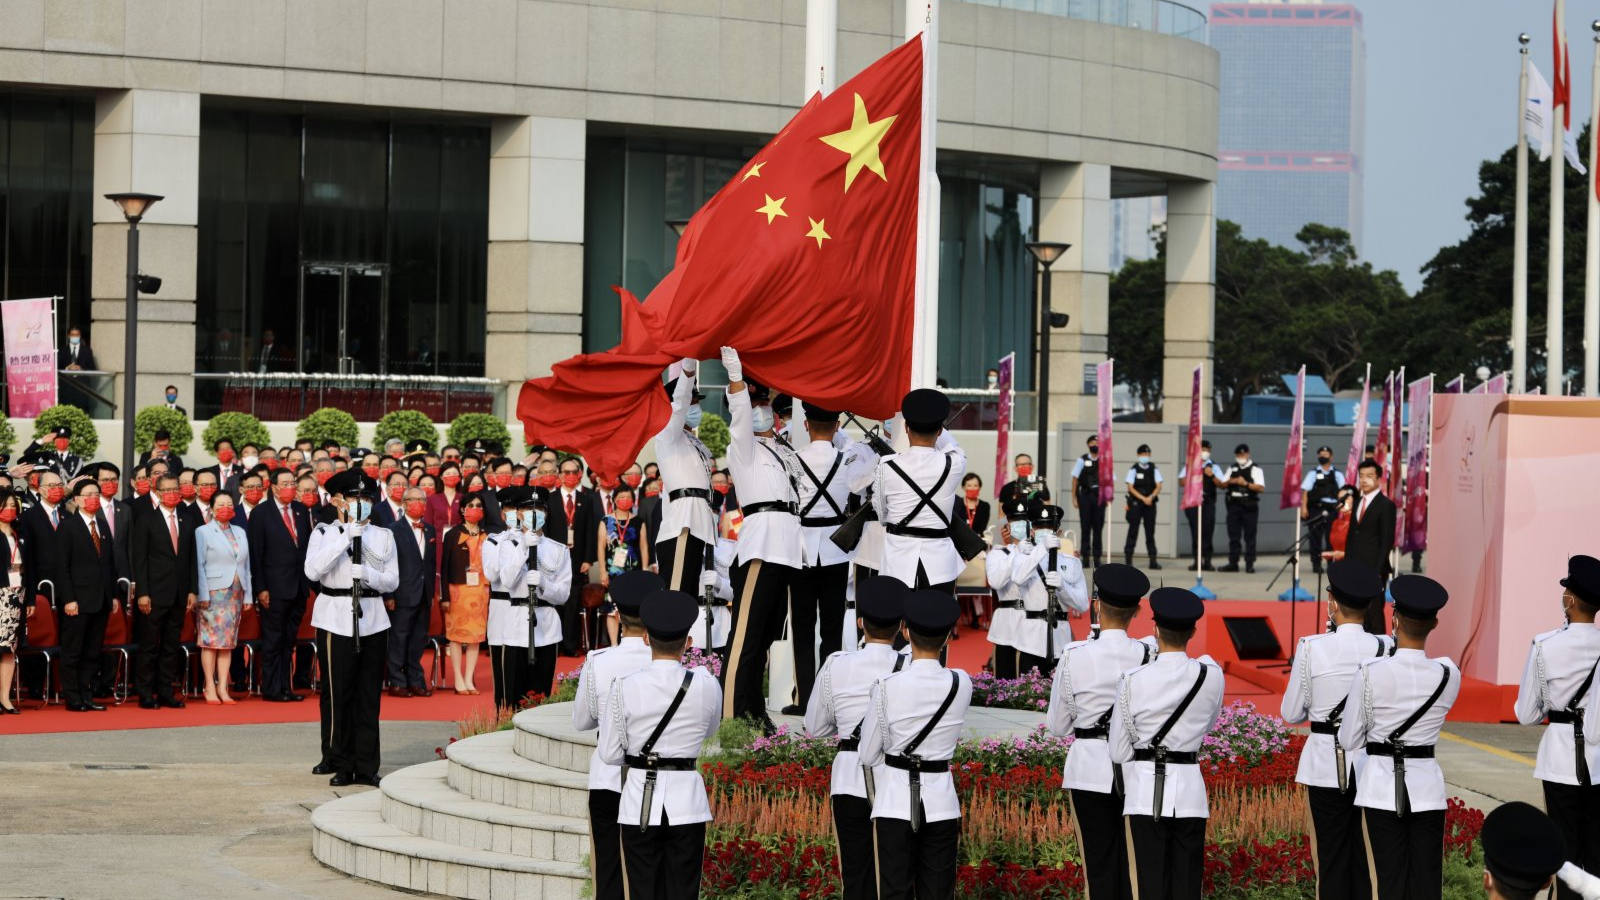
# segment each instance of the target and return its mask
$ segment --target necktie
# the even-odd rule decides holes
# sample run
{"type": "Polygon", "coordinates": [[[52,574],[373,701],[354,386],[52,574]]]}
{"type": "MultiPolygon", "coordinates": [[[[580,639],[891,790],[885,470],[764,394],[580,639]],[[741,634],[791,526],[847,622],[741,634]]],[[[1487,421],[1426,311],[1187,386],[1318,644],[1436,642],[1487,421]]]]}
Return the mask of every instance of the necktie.
{"type": "Polygon", "coordinates": [[[101,540],[95,523],[92,519],[89,523],[89,531],[96,550],[97,554],[101,553],[102,547],[101,540]]]}
{"type": "Polygon", "coordinates": [[[566,495],[565,506],[565,512],[568,526],[570,527],[573,523],[575,510],[573,495],[569,493],[566,495]]]}
{"type": "Polygon", "coordinates": [[[211,521],[211,517],[209,507],[201,505],[203,523],[208,523],[211,521]]]}
{"type": "Polygon", "coordinates": [[[281,508],[285,525],[292,539],[296,544],[298,540],[291,514],[287,505],[283,505],[281,508]]]}
{"type": "Polygon", "coordinates": [[[1364,498],[1357,518],[1358,522],[1359,522],[1364,520],[1364,516],[1370,502],[1370,498],[1364,498]]]}
{"type": "Polygon", "coordinates": [[[108,533],[115,539],[114,509],[108,501],[103,507],[108,525],[108,533]]]}
{"type": "Polygon", "coordinates": [[[59,526],[59,516],[57,508],[53,508],[50,513],[50,516],[53,530],[59,526]]]}
{"type": "Polygon", "coordinates": [[[168,513],[169,530],[173,548],[175,555],[179,552],[179,534],[175,514],[168,513]]]}

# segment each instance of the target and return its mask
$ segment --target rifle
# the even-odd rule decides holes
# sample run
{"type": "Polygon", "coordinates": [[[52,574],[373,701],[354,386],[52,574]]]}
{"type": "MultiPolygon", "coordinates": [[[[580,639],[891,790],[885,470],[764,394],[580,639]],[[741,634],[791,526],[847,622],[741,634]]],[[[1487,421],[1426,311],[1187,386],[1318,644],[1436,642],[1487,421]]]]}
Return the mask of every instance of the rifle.
{"type": "MultiPolygon", "coordinates": [[[[702,599],[705,621],[705,649],[708,653],[713,645],[713,604],[715,597],[715,585],[704,587],[702,599]]],[[[702,565],[702,573],[707,571],[715,572],[716,565],[714,544],[707,544],[704,553],[702,565]]]]}
{"type": "MultiPolygon", "coordinates": [[[[1046,659],[1053,665],[1055,660],[1054,647],[1054,630],[1057,624],[1057,589],[1047,585],[1047,610],[1046,614],[1047,634],[1047,648],[1046,659]]],[[[1058,572],[1058,550],[1055,546],[1047,552],[1047,563],[1048,571],[1053,573],[1058,572]]]]}
{"type": "Polygon", "coordinates": [[[895,454],[894,449],[880,436],[876,427],[870,429],[865,426],[851,413],[846,412],[844,415],[849,422],[864,432],[866,441],[871,449],[879,456],[886,456],[895,454]]]}
{"type": "MultiPolygon", "coordinates": [[[[362,585],[361,579],[355,577],[352,581],[351,593],[352,613],[352,636],[356,655],[360,655],[361,650],[359,627],[359,621],[361,617],[360,600],[362,585]]],[[[359,532],[351,537],[349,552],[353,564],[360,565],[362,558],[362,539],[359,532]]]]}
{"type": "MultiPolygon", "coordinates": [[[[535,653],[536,614],[537,604],[537,587],[530,583],[528,597],[528,630],[527,657],[529,665],[533,665],[535,653]]],[[[540,538],[538,532],[530,532],[530,537],[532,542],[529,548],[527,566],[531,576],[530,580],[539,578],[538,555],[538,546],[540,538]]]]}

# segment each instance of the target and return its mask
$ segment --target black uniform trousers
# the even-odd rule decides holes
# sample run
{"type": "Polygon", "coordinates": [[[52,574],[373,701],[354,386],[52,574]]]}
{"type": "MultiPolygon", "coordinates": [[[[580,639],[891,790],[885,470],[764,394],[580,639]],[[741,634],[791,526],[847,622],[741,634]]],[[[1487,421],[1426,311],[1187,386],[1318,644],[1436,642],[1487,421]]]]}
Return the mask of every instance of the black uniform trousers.
{"type": "Polygon", "coordinates": [[[1203,501],[1200,507],[1192,507],[1184,510],[1191,535],[1192,543],[1199,546],[1202,565],[1210,566],[1214,557],[1214,532],[1216,507],[1213,502],[1203,501]]]}
{"type": "Polygon", "coordinates": [[[580,560],[576,553],[568,552],[571,557],[571,588],[567,602],[559,604],[557,611],[562,623],[563,637],[559,645],[560,655],[571,656],[578,656],[585,626],[583,612],[583,589],[589,582],[589,575],[581,571],[584,561],[580,560]]]}
{"type": "Polygon", "coordinates": [[[1080,495],[1078,505],[1082,529],[1080,555],[1086,562],[1092,560],[1094,565],[1099,565],[1103,557],[1103,532],[1105,517],[1105,506],[1080,495]]]}
{"type": "Polygon", "coordinates": [[[762,687],[770,647],[781,633],[788,607],[788,592],[796,570],[790,567],[756,559],[736,565],[729,575],[734,597],[731,613],[732,623],[729,639],[729,657],[723,669],[723,679],[726,685],[723,718],[744,717],[764,718],[768,714],[762,687]]]}
{"type": "Polygon", "coordinates": [[[1199,900],[1202,890],[1206,818],[1164,817],[1159,821],[1147,815],[1124,816],[1126,840],[1135,896],[1142,898],[1163,898],[1167,900],[1199,900]]]}
{"type": "Polygon", "coordinates": [[[671,539],[657,541],[653,548],[653,558],[657,561],[659,574],[666,583],[666,588],[699,597],[702,592],[698,581],[704,566],[707,544],[691,534],[685,527],[671,539]]]}
{"type": "Polygon", "coordinates": [[[1311,523],[1307,527],[1309,538],[1309,552],[1313,573],[1320,573],[1323,569],[1323,563],[1322,552],[1332,550],[1330,536],[1330,525],[1326,519],[1318,520],[1314,514],[1311,523]]]}
{"type": "Polygon", "coordinates": [[[105,601],[99,611],[71,616],[62,613],[58,620],[60,651],[59,674],[62,694],[67,703],[88,703],[93,701],[93,684],[99,661],[110,614],[109,601],[105,601]]]}
{"type": "Polygon", "coordinates": [[[1257,526],[1259,515],[1259,503],[1248,504],[1234,503],[1227,506],[1226,524],[1229,540],[1229,559],[1231,565],[1236,565],[1240,558],[1242,547],[1244,559],[1247,565],[1253,566],[1256,556],[1256,546],[1257,526]]]}
{"type": "Polygon", "coordinates": [[[291,685],[291,668],[298,669],[293,660],[295,643],[306,609],[307,597],[301,596],[292,598],[271,598],[267,607],[260,611],[261,638],[260,643],[261,669],[261,691],[263,696],[272,697],[289,693],[291,685]]]}
{"type": "Polygon", "coordinates": [[[1391,811],[1360,807],[1366,844],[1369,875],[1376,888],[1375,897],[1379,900],[1438,900],[1442,893],[1443,847],[1445,831],[1445,811],[1408,812],[1403,818],[1391,811]]]}
{"type": "Polygon", "coordinates": [[[494,679],[493,696],[496,707],[505,706],[517,711],[525,698],[532,692],[548,697],[552,692],[555,669],[560,645],[556,643],[536,647],[531,662],[526,647],[510,645],[489,645],[494,679]]]}
{"type": "Polygon", "coordinates": [[[338,772],[360,776],[376,776],[380,763],[379,719],[388,637],[380,631],[360,638],[360,652],[356,652],[356,639],[318,629],[317,642],[322,672],[320,706],[323,763],[338,772]]]}
{"type": "Polygon", "coordinates": [[[816,631],[819,609],[821,616],[821,659],[841,649],[843,623],[849,574],[849,562],[825,566],[807,566],[795,571],[789,594],[789,617],[797,695],[796,704],[803,708],[807,706],[815,682],[818,654],[813,638],[816,631]]]}
{"type": "Polygon", "coordinates": [[[1156,508],[1154,504],[1147,505],[1134,500],[1129,500],[1126,517],[1128,525],[1128,529],[1124,547],[1124,555],[1131,558],[1136,548],[1138,533],[1142,525],[1148,554],[1153,560],[1157,555],[1155,538],[1156,508]]]}
{"type": "Polygon", "coordinates": [[[409,606],[397,606],[389,612],[390,621],[387,668],[389,686],[398,688],[427,689],[427,677],[421,665],[421,657],[426,648],[431,615],[431,605],[425,601],[409,606]]]}
{"type": "Polygon", "coordinates": [[[620,825],[622,860],[626,881],[625,889],[628,900],[693,900],[698,897],[701,882],[706,831],[705,823],[673,826],[664,811],[661,824],[641,830],[636,823],[620,825]]]}
{"type": "Polygon", "coordinates": [[[871,849],[874,836],[870,802],[864,798],[842,794],[835,794],[830,798],[839,859],[843,900],[877,900],[876,864],[871,849]]]}
{"type": "Polygon", "coordinates": [[[1081,789],[1071,789],[1070,794],[1073,820],[1083,864],[1088,896],[1096,900],[1125,900],[1132,897],[1127,844],[1122,821],[1123,817],[1124,796],[1116,792],[1103,793],[1081,789]]]}
{"type": "Polygon", "coordinates": [[[620,792],[602,789],[590,789],[588,803],[591,840],[591,863],[594,885],[593,900],[625,900],[621,856],[621,837],[617,821],[620,799],[620,792]]]}
{"type": "MultiPolygon", "coordinates": [[[[1567,848],[1567,859],[1590,873],[1600,872],[1600,818],[1595,814],[1600,808],[1600,786],[1593,785],[1586,787],[1548,782],[1542,782],[1547,813],[1565,837],[1567,848]]],[[[1579,895],[1557,880],[1557,900],[1578,900],[1579,895]]]]}
{"type": "Polygon", "coordinates": [[[959,818],[935,822],[924,821],[918,831],[913,832],[908,820],[881,817],[873,820],[877,874],[878,900],[946,900],[954,896],[961,822],[959,818]]]}
{"type": "Polygon", "coordinates": [[[1313,857],[1317,878],[1317,900],[1371,900],[1371,891],[1367,863],[1366,847],[1363,838],[1360,809],[1354,806],[1355,792],[1353,783],[1350,790],[1342,792],[1336,788],[1310,787],[1306,789],[1311,818],[1313,857]]]}
{"type": "Polygon", "coordinates": [[[1017,648],[1007,645],[995,644],[991,664],[994,674],[997,678],[1014,679],[1019,676],[1022,654],[1017,648]]]}
{"type": "Polygon", "coordinates": [[[176,601],[163,607],[152,605],[150,613],[135,613],[138,644],[136,690],[142,699],[152,700],[174,697],[174,684],[179,678],[179,666],[182,655],[181,640],[183,623],[186,616],[186,603],[176,601]]]}

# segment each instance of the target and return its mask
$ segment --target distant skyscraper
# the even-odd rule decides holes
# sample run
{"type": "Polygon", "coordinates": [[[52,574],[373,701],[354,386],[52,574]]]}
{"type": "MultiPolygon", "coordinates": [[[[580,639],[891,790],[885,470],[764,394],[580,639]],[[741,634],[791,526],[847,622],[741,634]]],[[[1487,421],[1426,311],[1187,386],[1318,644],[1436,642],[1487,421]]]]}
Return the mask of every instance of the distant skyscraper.
{"type": "Polygon", "coordinates": [[[1365,95],[1365,50],[1361,14],[1354,6],[1310,0],[1257,0],[1253,2],[1212,4],[1211,42],[1221,56],[1219,156],[1216,208],[1218,217],[1239,223],[1246,236],[1298,248],[1294,235],[1308,222],[1348,229],[1359,252],[1362,244],[1365,95]]]}
{"type": "Polygon", "coordinates": [[[1165,228],[1167,197],[1159,196],[1118,199],[1112,201],[1112,241],[1110,267],[1114,273],[1129,261],[1151,259],[1157,255],[1157,233],[1165,228]]]}

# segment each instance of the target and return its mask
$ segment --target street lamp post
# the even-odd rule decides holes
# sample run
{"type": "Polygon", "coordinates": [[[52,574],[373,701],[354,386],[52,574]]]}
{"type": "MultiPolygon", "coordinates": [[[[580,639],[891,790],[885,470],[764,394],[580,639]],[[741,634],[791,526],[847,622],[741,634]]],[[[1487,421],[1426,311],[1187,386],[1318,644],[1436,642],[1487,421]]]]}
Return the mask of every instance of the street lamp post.
{"type": "MultiPolygon", "coordinates": [[[[125,321],[125,363],[124,367],[123,440],[124,477],[129,479],[136,464],[134,446],[136,409],[135,400],[137,345],[137,307],[140,284],[138,224],[151,207],[164,197],[147,193],[125,192],[104,195],[118,205],[128,222],[125,321]]],[[[152,279],[158,287],[159,280],[152,279]]]]}
{"type": "Polygon", "coordinates": [[[1031,242],[1026,245],[1040,266],[1042,284],[1040,288],[1039,349],[1036,425],[1038,436],[1036,470],[1042,479],[1047,473],[1047,450],[1049,426],[1048,416],[1050,355],[1050,332],[1057,319],[1064,325],[1067,317],[1063,314],[1058,317],[1051,309],[1051,290],[1050,267],[1072,246],[1066,243],[1052,242],[1031,242]]]}

